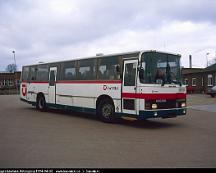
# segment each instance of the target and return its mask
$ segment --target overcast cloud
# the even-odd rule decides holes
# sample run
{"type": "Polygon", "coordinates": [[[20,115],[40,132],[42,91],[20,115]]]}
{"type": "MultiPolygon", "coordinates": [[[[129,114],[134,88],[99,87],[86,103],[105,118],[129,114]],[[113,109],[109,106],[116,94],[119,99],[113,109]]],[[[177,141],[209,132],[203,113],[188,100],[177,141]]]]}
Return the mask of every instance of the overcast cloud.
{"type": "Polygon", "coordinates": [[[46,62],[70,59],[88,56],[93,56],[97,53],[102,53],[106,54],[151,49],[178,53],[182,55],[182,65],[188,68],[188,58],[189,54],[193,54],[193,67],[205,67],[206,65],[206,53],[210,53],[207,57],[210,60],[216,56],[216,0],[152,0],[150,1],[144,0],[44,0],[0,0],[0,71],[5,70],[7,64],[14,63],[12,51],[16,50],[16,56],[17,64],[20,70],[22,65],[37,63],[40,61],[46,62]]]}

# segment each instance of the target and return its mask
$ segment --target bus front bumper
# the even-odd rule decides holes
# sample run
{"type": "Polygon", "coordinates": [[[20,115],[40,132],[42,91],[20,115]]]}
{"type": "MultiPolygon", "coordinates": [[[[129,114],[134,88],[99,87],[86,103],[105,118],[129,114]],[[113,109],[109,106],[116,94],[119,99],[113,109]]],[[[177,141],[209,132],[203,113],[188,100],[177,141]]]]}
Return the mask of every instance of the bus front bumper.
{"type": "Polygon", "coordinates": [[[177,108],[175,109],[158,110],[151,110],[139,111],[139,114],[137,118],[139,120],[143,120],[151,118],[173,118],[179,116],[186,115],[186,108],[177,108]]]}

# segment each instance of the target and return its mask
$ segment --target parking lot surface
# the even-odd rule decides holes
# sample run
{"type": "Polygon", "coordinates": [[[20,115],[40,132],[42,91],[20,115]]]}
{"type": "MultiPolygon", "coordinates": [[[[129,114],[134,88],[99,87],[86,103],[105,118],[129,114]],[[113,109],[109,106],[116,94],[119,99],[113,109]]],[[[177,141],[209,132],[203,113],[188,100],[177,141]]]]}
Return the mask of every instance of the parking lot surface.
{"type": "Polygon", "coordinates": [[[157,119],[139,122],[122,121],[117,124],[105,124],[87,114],[71,113],[63,111],[59,111],[51,110],[47,112],[39,112],[32,106],[20,101],[18,96],[0,96],[0,168],[34,168],[38,167],[43,168],[129,168],[164,167],[216,167],[216,113],[212,111],[196,109],[194,106],[209,105],[215,105],[211,107],[216,107],[216,99],[203,95],[194,95],[188,97],[188,103],[189,107],[187,115],[181,117],[169,119],[157,119]]]}

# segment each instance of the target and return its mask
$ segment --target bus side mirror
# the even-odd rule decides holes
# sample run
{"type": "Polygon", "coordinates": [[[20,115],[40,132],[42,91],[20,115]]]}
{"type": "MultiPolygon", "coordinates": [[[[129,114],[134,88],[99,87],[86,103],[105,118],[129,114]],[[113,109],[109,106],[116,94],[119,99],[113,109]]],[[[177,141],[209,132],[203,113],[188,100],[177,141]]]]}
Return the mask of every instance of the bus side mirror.
{"type": "Polygon", "coordinates": [[[116,68],[116,72],[119,73],[120,73],[120,65],[117,65],[116,68]]]}

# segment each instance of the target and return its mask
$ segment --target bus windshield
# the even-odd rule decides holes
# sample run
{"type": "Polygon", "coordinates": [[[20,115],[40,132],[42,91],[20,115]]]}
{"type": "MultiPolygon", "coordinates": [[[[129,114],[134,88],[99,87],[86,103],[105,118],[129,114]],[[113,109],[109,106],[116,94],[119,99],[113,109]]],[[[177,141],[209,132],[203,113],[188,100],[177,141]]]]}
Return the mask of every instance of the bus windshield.
{"type": "Polygon", "coordinates": [[[140,81],[142,82],[140,83],[151,84],[180,84],[180,55],[175,55],[163,53],[153,52],[147,52],[143,53],[141,61],[142,61],[142,68],[144,71],[144,75],[140,81]]]}

